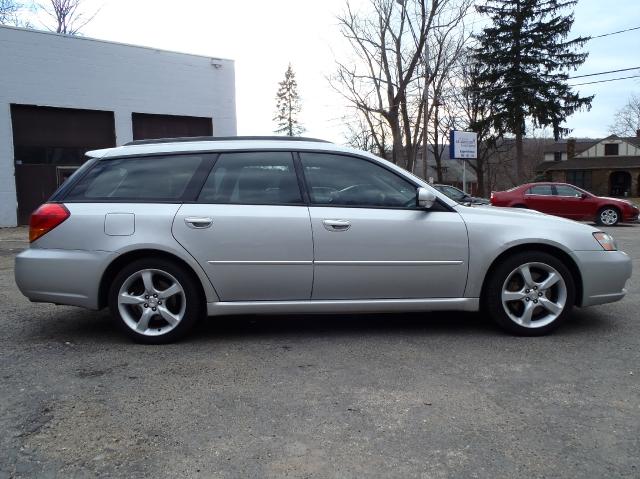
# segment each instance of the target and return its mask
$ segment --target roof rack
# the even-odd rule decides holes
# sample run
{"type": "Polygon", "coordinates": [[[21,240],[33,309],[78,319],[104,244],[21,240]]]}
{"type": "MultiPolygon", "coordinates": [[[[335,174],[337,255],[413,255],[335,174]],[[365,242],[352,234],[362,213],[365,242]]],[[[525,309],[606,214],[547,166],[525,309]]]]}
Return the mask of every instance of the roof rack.
{"type": "Polygon", "coordinates": [[[289,141],[303,141],[312,142],[331,143],[328,141],[319,139],[303,137],[275,136],[227,136],[223,137],[207,136],[198,136],[194,137],[165,138],[155,139],[135,140],[124,144],[124,146],[154,144],[169,143],[192,142],[215,141],[251,140],[266,140],[289,141]]]}

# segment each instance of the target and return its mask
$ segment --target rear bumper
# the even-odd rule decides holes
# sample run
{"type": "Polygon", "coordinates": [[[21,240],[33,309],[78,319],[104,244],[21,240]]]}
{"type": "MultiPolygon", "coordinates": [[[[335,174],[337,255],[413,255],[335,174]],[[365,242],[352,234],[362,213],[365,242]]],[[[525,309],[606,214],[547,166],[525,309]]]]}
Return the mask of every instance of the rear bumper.
{"type": "Polygon", "coordinates": [[[109,252],[31,248],[20,253],[15,259],[15,280],[18,287],[23,294],[33,302],[45,302],[77,306],[93,309],[98,309],[98,300],[100,279],[113,254],[109,252]]]}
{"type": "Polygon", "coordinates": [[[579,306],[583,307],[614,302],[623,298],[626,293],[625,285],[627,280],[631,277],[632,269],[632,263],[630,257],[622,251],[575,251],[574,254],[582,275],[583,291],[579,306]]]}

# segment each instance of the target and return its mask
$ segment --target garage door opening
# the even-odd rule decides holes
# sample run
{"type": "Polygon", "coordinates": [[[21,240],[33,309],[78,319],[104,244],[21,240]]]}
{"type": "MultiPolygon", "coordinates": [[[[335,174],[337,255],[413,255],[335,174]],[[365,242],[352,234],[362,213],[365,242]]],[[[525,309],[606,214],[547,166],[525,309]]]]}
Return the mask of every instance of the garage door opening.
{"type": "Polygon", "coordinates": [[[175,115],[165,115],[138,113],[132,113],[133,139],[136,140],[186,137],[211,136],[213,131],[212,124],[212,118],[206,117],[183,116],[175,115]]]}
{"type": "Polygon", "coordinates": [[[12,104],[10,108],[13,134],[15,174],[18,205],[18,224],[27,224],[32,211],[48,199],[58,186],[70,176],[85,160],[85,153],[90,150],[115,146],[114,113],[109,111],[74,109],[12,104]]]}

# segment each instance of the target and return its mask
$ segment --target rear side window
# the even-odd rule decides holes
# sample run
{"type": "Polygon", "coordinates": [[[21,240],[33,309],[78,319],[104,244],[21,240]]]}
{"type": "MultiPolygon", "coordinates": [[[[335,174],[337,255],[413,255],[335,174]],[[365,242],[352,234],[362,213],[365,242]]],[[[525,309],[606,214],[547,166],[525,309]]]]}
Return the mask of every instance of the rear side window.
{"type": "Polygon", "coordinates": [[[180,200],[183,196],[194,175],[206,158],[202,155],[176,155],[174,156],[158,156],[98,161],[94,168],[74,186],[65,199],[70,200],[87,200],[91,201],[110,200],[152,200],[165,201],[180,200]]]}
{"type": "Polygon", "coordinates": [[[224,153],[220,155],[201,192],[198,201],[205,203],[247,204],[302,204],[302,199],[291,152],[248,152],[246,153],[224,153]]]}

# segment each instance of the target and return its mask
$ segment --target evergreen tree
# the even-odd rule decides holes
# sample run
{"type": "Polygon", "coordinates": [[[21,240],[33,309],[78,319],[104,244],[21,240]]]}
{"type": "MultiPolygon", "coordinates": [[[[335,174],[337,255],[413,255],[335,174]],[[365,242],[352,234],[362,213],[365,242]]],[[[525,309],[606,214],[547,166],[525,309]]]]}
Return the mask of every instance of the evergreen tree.
{"type": "Polygon", "coordinates": [[[279,82],[279,88],[276,97],[276,115],[273,119],[277,125],[275,133],[284,133],[288,136],[296,136],[306,131],[298,121],[298,115],[301,109],[300,100],[297,90],[297,83],[295,79],[295,73],[289,63],[283,82],[279,82]]]}
{"type": "Polygon", "coordinates": [[[536,127],[551,126],[556,140],[570,131],[562,126],[566,118],[582,107],[590,108],[592,97],[581,97],[567,85],[568,71],[577,69],[589,55],[578,51],[589,38],[567,39],[574,20],[573,13],[563,13],[566,9],[575,5],[578,0],[487,0],[485,4],[477,7],[478,11],[489,16],[493,23],[478,36],[479,44],[475,51],[475,60],[484,66],[478,83],[492,85],[479,93],[491,103],[493,112],[490,120],[495,131],[513,133],[516,140],[516,181],[522,181],[523,163],[523,137],[526,132],[525,122],[529,118],[536,127]]]}

